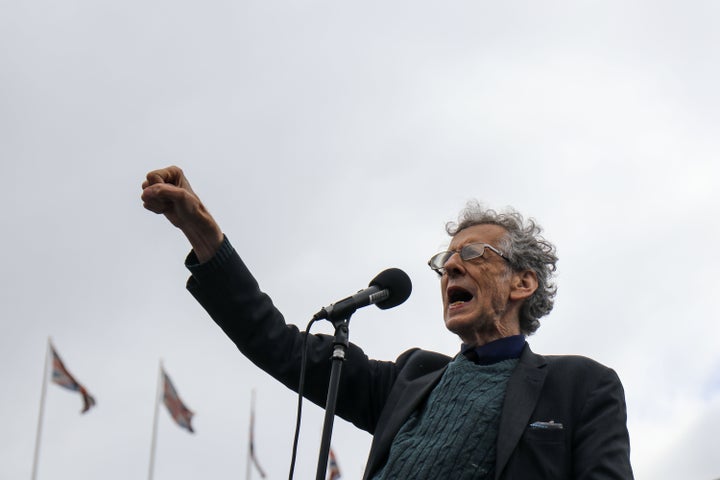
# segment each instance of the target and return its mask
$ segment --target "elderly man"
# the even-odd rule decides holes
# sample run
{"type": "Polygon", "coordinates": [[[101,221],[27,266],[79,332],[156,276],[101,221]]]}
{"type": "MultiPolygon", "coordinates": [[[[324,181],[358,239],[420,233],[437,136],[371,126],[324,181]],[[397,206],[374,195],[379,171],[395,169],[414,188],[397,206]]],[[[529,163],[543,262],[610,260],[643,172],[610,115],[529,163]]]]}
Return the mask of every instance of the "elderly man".
{"type": "MultiPolygon", "coordinates": [[[[364,479],[501,479],[505,480],[566,479],[632,479],[624,393],[616,372],[588,358],[573,356],[541,356],[532,352],[524,339],[539,327],[538,320],[552,309],[555,290],[551,281],[557,259],[553,246],[540,236],[540,228],[515,212],[498,213],[470,203],[456,224],[447,225],[452,238],[448,251],[432,256],[428,265],[440,275],[445,326],[462,340],[461,352],[454,357],[412,348],[392,362],[370,360],[356,344],[348,347],[339,389],[337,414],[374,435],[364,479]]],[[[246,357],[290,388],[297,391],[302,354],[302,333],[287,323],[263,292],[177,166],[149,172],[141,194],[146,209],[163,214],[186,235],[193,249],[185,263],[192,274],[186,286],[246,357]]],[[[308,337],[306,397],[320,406],[325,406],[333,338],[316,334],[308,337]]]]}

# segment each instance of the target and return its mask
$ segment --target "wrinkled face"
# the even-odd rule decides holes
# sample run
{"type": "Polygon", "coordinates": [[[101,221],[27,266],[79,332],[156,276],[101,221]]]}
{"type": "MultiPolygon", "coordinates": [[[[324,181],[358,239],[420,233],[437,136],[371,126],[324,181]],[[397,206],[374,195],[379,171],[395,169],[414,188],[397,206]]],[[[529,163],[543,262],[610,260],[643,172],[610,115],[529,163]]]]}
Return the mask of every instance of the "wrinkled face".
{"type": "MultiPolygon", "coordinates": [[[[446,272],[441,278],[441,283],[444,317],[446,328],[459,336],[465,344],[483,344],[488,338],[505,335],[503,322],[503,318],[509,299],[511,270],[505,259],[486,248],[483,256],[466,262],[461,259],[459,254],[453,254],[445,265],[446,272]]],[[[457,250],[468,244],[481,242],[489,244],[502,251],[501,240],[507,233],[504,228],[493,224],[482,224],[469,227],[457,233],[450,243],[449,250],[457,250]]]]}

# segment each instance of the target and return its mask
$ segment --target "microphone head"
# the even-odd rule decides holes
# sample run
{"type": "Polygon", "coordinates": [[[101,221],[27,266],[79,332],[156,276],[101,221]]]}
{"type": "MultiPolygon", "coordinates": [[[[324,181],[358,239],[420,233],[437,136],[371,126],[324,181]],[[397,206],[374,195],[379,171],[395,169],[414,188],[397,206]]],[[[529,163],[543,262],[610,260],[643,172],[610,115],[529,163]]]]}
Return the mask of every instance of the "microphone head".
{"type": "Polygon", "coordinates": [[[397,268],[390,268],[377,275],[369,284],[369,286],[375,286],[389,291],[389,297],[386,299],[375,304],[381,309],[387,309],[392,308],[406,301],[410,296],[412,289],[412,284],[410,278],[404,271],[397,268]]]}

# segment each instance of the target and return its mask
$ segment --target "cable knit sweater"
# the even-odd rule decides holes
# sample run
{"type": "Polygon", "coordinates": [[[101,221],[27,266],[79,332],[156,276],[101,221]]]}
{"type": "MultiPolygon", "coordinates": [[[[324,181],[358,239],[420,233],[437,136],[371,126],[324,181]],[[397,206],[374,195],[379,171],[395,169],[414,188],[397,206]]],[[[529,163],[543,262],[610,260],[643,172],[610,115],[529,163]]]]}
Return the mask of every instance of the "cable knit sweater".
{"type": "Polygon", "coordinates": [[[457,480],[471,480],[492,479],[494,475],[497,433],[507,382],[518,360],[511,359],[488,365],[477,365],[459,354],[449,365],[442,378],[429,397],[425,405],[409,417],[393,442],[386,465],[373,479],[378,480],[401,479],[426,480],[450,479],[457,480]]]}

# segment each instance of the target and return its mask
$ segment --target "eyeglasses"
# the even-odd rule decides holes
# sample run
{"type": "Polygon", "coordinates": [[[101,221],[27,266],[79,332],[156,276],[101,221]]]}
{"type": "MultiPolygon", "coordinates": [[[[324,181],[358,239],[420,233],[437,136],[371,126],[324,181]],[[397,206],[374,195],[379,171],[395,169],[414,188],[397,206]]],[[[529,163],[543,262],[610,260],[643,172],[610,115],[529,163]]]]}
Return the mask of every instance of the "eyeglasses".
{"type": "Polygon", "coordinates": [[[483,243],[474,243],[463,246],[460,250],[450,250],[439,253],[431,257],[428,263],[431,269],[440,275],[446,274],[445,264],[449,261],[453,254],[458,253],[463,261],[469,261],[480,257],[483,255],[486,248],[494,252],[507,261],[509,261],[508,257],[502,252],[489,244],[483,243]]]}

